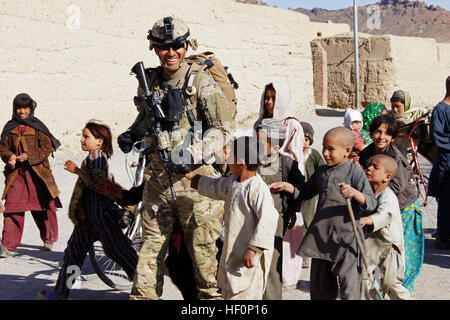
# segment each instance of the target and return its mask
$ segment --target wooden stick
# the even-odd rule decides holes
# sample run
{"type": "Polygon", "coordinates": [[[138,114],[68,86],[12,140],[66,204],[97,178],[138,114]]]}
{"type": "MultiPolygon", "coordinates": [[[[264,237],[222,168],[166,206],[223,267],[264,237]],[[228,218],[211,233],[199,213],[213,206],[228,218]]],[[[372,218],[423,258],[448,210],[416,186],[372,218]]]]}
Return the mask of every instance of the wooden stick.
{"type": "Polygon", "coordinates": [[[381,293],[377,287],[374,279],[371,273],[368,272],[368,265],[367,260],[362,243],[361,242],[358,233],[355,219],[351,204],[350,198],[346,198],[345,200],[346,200],[347,207],[350,217],[354,233],[356,238],[357,244],[360,250],[362,257],[364,265],[365,265],[366,271],[375,289],[377,294],[380,298],[381,300],[385,300],[384,299],[381,293]]]}

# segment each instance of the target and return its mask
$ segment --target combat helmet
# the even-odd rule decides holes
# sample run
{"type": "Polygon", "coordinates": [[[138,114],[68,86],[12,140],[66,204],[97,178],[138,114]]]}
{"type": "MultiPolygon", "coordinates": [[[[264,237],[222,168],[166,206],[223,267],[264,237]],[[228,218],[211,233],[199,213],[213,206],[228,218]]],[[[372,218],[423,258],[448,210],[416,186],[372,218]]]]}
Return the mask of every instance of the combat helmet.
{"type": "Polygon", "coordinates": [[[186,24],[182,20],[175,17],[168,16],[156,21],[152,28],[148,32],[147,38],[150,42],[149,50],[151,50],[159,44],[180,43],[187,43],[191,46],[193,50],[197,50],[197,41],[190,36],[190,30],[186,24]]]}

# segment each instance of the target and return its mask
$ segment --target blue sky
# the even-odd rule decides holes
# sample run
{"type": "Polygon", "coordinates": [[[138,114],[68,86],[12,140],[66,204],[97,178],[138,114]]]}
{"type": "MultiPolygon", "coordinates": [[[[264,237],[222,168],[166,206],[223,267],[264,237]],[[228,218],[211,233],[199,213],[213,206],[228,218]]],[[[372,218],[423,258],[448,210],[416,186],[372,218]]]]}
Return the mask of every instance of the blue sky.
{"type": "MultiPolygon", "coordinates": [[[[322,8],[330,10],[334,10],[353,6],[353,0],[262,0],[271,5],[275,5],[281,8],[286,8],[290,7],[295,9],[300,7],[304,8],[309,9],[316,7],[322,8]]],[[[450,0],[420,0],[429,4],[438,5],[450,11],[450,0]]],[[[376,0],[357,0],[357,4],[362,6],[379,2],[376,0]]]]}

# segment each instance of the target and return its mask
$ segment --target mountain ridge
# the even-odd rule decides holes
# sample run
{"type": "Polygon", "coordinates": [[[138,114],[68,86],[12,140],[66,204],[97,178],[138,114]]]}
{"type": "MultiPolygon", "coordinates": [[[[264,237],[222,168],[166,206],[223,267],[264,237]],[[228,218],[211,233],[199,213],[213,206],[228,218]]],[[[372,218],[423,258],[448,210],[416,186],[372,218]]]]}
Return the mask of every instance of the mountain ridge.
{"type": "MultiPolygon", "coordinates": [[[[377,35],[390,34],[400,36],[434,38],[438,42],[450,43],[450,11],[438,5],[430,5],[422,1],[400,0],[382,0],[374,4],[358,7],[358,28],[359,32],[377,35]],[[377,25],[377,16],[380,23],[377,25]]],[[[336,10],[331,10],[320,8],[307,9],[301,8],[289,8],[288,10],[299,12],[308,16],[312,22],[323,22],[344,23],[348,24],[353,32],[353,7],[336,10]]],[[[262,1],[254,0],[241,0],[237,2],[260,5],[269,5],[262,1]]]]}

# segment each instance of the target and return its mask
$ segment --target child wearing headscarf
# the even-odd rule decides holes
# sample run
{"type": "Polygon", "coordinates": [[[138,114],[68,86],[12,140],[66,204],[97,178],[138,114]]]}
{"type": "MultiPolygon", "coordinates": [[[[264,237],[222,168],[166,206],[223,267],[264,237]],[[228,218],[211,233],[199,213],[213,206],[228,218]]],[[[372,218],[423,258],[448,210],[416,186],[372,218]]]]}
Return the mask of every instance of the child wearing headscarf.
{"type": "MultiPolygon", "coordinates": [[[[407,136],[413,129],[414,124],[421,118],[428,118],[429,121],[434,107],[430,107],[411,109],[411,97],[408,91],[400,90],[395,91],[390,99],[392,112],[399,124],[399,135],[396,140],[395,143],[410,163],[412,159],[411,145],[410,140],[407,136]]],[[[419,146],[419,142],[426,143],[426,154],[423,155],[429,160],[432,161],[437,150],[436,146],[432,146],[428,130],[419,130],[414,136],[415,145],[419,146]]]]}
{"type": "Polygon", "coordinates": [[[263,119],[268,118],[272,118],[276,120],[280,120],[287,128],[286,139],[279,151],[280,154],[288,156],[297,161],[299,166],[299,170],[303,173],[304,172],[303,163],[303,154],[302,149],[304,141],[304,133],[299,121],[294,116],[293,108],[291,100],[291,92],[288,84],[282,81],[275,81],[265,86],[261,97],[260,107],[260,111],[258,119],[254,124],[254,130],[258,127],[263,119]]]}
{"type": "Polygon", "coordinates": [[[359,132],[362,128],[363,122],[362,114],[358,111],[350,108],[348,108],[345,113],[344,118],[344,125],[351,130],[354,138],[355,143],[354,144],[353,149],[349,156],[349,161],[351,161],[357,165],[361,167],[359,163],[359,158],[358,153],[364,149],[364,140],[359,132]]]}
{"type": "Polygon", "coordinates": [[[51,251],[58,238],[58,228],[56,210],[62,207],[58,196],[60,192],[53,177],[48,158],[60,145],[59,141],[53,136],[43,122],[33,115],[38,104],[27,93],[20,93],[14,98],[12,117],[5,125],[1,134],[0,149],[0,157],[6,164],[4,172],[6,180],[2,199],[6,199],[5,203],[4,220],[2,243],[4,251],[8,254],[19,246],[22,238],[24,227],[25,212],[30,211],[39,230],[43,245],[42,250],[51,251]]]}
{"type": "MultiPolygon", "coordinates": [[[[291,92],[288,84],[282,81],[273,81],[265,86],[261,96],[260,107],[260,111],[258,119],[254,125],[254,129],[258,130],[263,120],[268,119],[279,120],[286,128],[285,141],[278,150],[279,156],[286,156],[297,161],[297,165],[300,172],[304,174],[304,156],[302,150],[304,142],[304,134],[303,129],[299,121],[294,117],[293,108],[291,101],[291,92]]],[[[286,269],[283,260],[282,273],[284,274],[282,277],[283,286],[295,284],[296,275],[290,277],[290,281],[286,276],[286,269]]],[[[302,233],[292,232],[293,228],[285,232],[290,236],[290,241],[297,242],[301,241],[302,233]]],[[[302,222],[299,218],[294,225],[298,226],[302,222]]],[[[300,211],[295,215],[301,217],[300,211]]],[[[288,272],[292,275],[296,273],[294,272],[288,272]]],[[[268,298],[266,293],[265,298],[268,298]]],[[[284,258],[284,254],[281,256],[284,258]]],[[[300,276],[298,272],[298,277],[300,276]]]]}
{"type": "Polygon", "coordinates": [[[370,103],[370,104],[366,106],[362,113],[363,119],[363,127],[360,131],[360,133],[364,141],[364,145],[366,146],[372,143],[373,142],[371,138],[370,129],[370,125],[375,118],[383,114],[387,114],[387,110],[385,106],[381,103],[370,103]]]}

